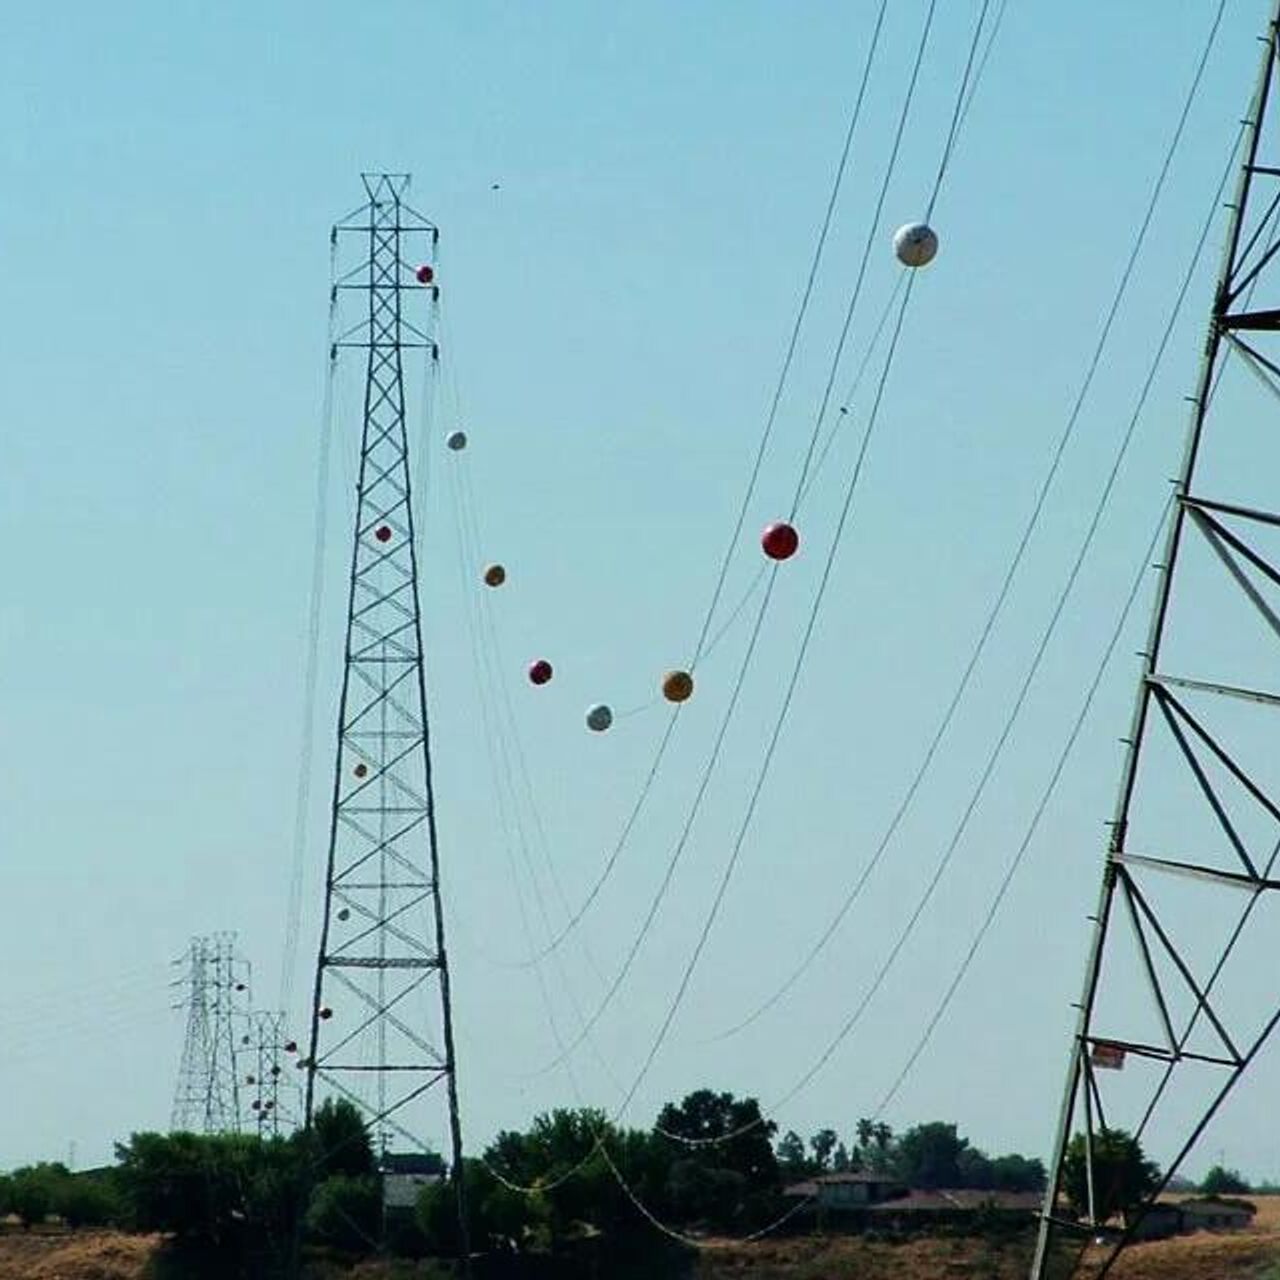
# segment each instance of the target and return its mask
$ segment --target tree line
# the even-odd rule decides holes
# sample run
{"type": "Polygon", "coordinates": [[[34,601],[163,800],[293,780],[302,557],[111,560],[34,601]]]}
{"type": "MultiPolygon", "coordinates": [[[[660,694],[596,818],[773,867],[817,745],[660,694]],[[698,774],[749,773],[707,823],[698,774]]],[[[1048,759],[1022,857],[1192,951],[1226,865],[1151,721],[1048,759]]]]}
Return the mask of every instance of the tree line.
{"type": "MultiPolygon", "coordinates": [[[[679,1247],[654,1227],[653,1218],[678,1232],[746,1235],[778,1223],[796,1204],[781,1195],[788,1185],[828,1174],[861,1172],[912,1188],[972,1188],[995,1191],[1042,1191],[1047,1177],[1041,1160],[1018,1153],[989,1155],[945,1121],[922,1122],[897,1133],[886,1123],[860,1118],[842,1135],[833,1128],[821,1128],[806,1141],[792,1130],[780,1137],[755,1100],[704,1088],[664,1106],[649,1130],[618,1127],[597,1109],[558,1109],[536,1116],[527,1129],[503,1131],[463,1168],[471,1249],[491,1256],[568,1255],[592,1250],[591,1268],[621,1275],[632,1263],[678,1271],[674,1259],[656,1260],[679,1247]]],[[[283,1137],[139,1133],[118,1146],[113,1167],[76,1175],[57,1163],[38,1164],[0,1176],[0,1215],[12,1213],[31,1225],[54,1215],[72,1226],[112,1224],[131,1230],[165,1233],[192,1260],[190,1275],[278,1275],[298,1249],[356,1256],[382,1249],[418,1258],[457,1256],[462,1240],[453,1185],[444,1181],[424,1189],[411,1209],[385,1208],[382,1180],[362,1117],[350,1103],[329,1100],[317,1110],[311,1130],[283,1137]]],[[[1065,1157],[1062,1191],[1072,1208],[1102,1219],[1130,1208],[1155,1188],[1160,1173],[1131,1135],[1106,1129],[1092,1141],[1093,1185],[1088,1184],[1083,1136],[1076,1135],[1065,1157]]],[[[1248,1192],[1250,1184],[1234,1170],[1214,1168],[1202,1186],[1206,1193],[1248,1192]]]]}
{"type": "Polygon", "coordinates": [[[918,1189],[974,1189],[998,1191],[1042,1191],[1047,1180],[1043,1161],[1017,1153],[990,1156],[959,1134],[957,1125],[939,1121],[917,1124],[897,1136],[888,1124],[860,1118],[846,1142],[834,1129],[822,1128],[805,1143],[799,1134],[789,1130],[778,1144],[777,1155],[784,1173],[796,1179],[829,1173],[858,1172],[873,1173],[918,1189]]]}

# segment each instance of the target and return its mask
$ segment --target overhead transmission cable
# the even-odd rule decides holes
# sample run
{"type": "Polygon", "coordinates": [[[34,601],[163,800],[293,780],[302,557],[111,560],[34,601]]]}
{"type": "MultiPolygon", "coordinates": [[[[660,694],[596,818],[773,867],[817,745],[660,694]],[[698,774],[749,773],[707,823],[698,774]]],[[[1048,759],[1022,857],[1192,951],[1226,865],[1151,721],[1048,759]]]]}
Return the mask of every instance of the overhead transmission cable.
{"type": "MultiPolygon", "coordinates": [[[[791,707],[832,574],[837,554],[852,511],[867,453],[875,431],[915,282],[912,272],[905,287],[861,442],[845,491],[843,503],[786,688],[741,821],[714,896],[674,996],[627,1102],[652,1064],[683,1001],[734,874],[791,707]]],[[[975,28],[950,127],[928,207],[932,209],[945,176],[988,5],[984,0],[975,28]]],[[[892,167],[911,103],[936,9],[931,3],[926,16],[890,161],[892,167]]],[[[821,425],[820,412],[796,489],[793,510],[799,504],[821,425]]],[[[823,395],[823,409],[828,403],[842,356],[849,318],[848,314],[823,395]]],[[[882,205],[888,181],[879,196],[882,205]]]]}
{"type": "MultiPolygon", "coordinates": [[[[889,0],[880,0],[862,71],[811,260],[748,479],[694,647],[690,668],[694,668],[720,638],[719,633],[709,645],[708,640],[712,625],[772,436],[804,323],[806,319],[851,154],[853,140],[862,115],[866,92],[879,46],[889,0]]],[[[679,720],[679,707],[670,715],[651,764],[612,850],[581,906],[571,913],[564,928],[550,941],[547,948],[526,963],[534,963],[562,944],[594,903],[615,868],[653,788],[679,720]]],[[[735,617],[744,606],[742,602],[733,611],[735,617]]],[[[747,597],[758,588],[753,584],[747,597]]]]}
{"type": "Polygon", "coordinates": [[[1012,557],[956,687],[911,780],[866,866],[862,869],[818,939],[786,980],[748,1015],[714,1038],[727,1038],[747,1028],[778,1003],[806,973],[826,949],[877,868],[911,806],[956,715],[1006,603],[1079,420],[1142,249],[1221,23],[1226,0],[1220,0],[1183,104],[1171,141],[1165,152],[1136,237],[1132,245],[1080,385],[1012,557]]]}
{"type": "MultiPolygon", "coordinates": [[[[797,660],[782,712],[779,717],[768,751],[765,766],[758,781],[752,807],[763,784],[767,763],[777,742],[803,662],[804,652],[813,631],[845,523],[850,513],[858,479],[881,403],[911,295],[911,282],[909,282],[904,293],[884,367],[881,374],[871,412],[868,426],[848,488],[839,524],[831,546],[824,573],[813,606],[799,656],[797,660]]],[[[704,928],[683,976],[682,981],[658,1035],[639,1073],[614,1115],[620,1115],[630,1103],[656,1056],[675,1016],[709,934],[733,870],[745,831],[745,824],[739,835],[738,845],[722,878],[715,902],[704,923],[704,928]]],[[[606,1161],[615,1177],[633,1203],[655,1227],[677,1238],[682,1238],[679,1233],[669,1228],[648,1211],[627,1185],[610,1158],[599,1135],[592,1150],[575,1166],[556,1179],[552,1185],[558,1185],[575,1174],[599,1151],[606,1161]]],[[[774,581],[770,575],[769,586],[757,616],[754,629],[725,720],[722,725],[721,738],[726,728],[752,652],[756,641],[774,581]]],[[[904,106],[904,118],[910,104],[910,92],[913,91],[935,6],[931,4],[915,66],[907,102],[904,106]]],[[[971,51],[957,103],[957,117],[959,113],[959,104],[964,98],[968,77],[973,65],[973,52],[971,51]]],[[[537,1187],[521,1188],[510,1182],[494,1171],[506,1185],[514,1189],[531,1192],[538,1189],[547,1190],[546,1184],[541,1184],[537,1187]]],[[[949,155],[954,139],[957,118],[953,116],[952,126],[944,156],[949,155]]],[[[758,1234],[764,1234],[780,1225],[797,1210],[792,1209],[777,1223],[771,1225],[758,1234]]],[[[974,38],[975,48],[981,31],[982,20],[988,7],[984,4],[974,38]]],[[[940,167],[934,190],[935,198],[946,167],[945,161],[940,167]]],[[[803,474],[797,486],[797,503],[806,478],[803,474]]],[[[572,1051],[561,1045],[561,1059],[567,1059],[572,1051]]],[[[718,738],[709,765],[714,763],[720,743],[718,738]]],[[[842,353],[844,339],[843,333],[836,357],[837,363],[842,353]]],[[[641,938],[652,918],[653,908],[641,932],[641,938]]],[[[809,456],[806,460],[805,473],[814,448],[811,441],[809,456]]],[[[822,424],[820,416],[815,428],[815,437],[822,424]]],[[[584,1034],[589,1034],[590,1024],[584,1024],[584,1034]]],[[[834,375],[829,381],[828,396],[834,381],[834,375]]],[[[703,787],[709,777],[709,769],[704,776],[703,787]]],[[[594,1017],[598,1018],[600,1010],[594,1017]]]]}
{"type": "MultiPolygon", "coordinates": [[[[767,583],[720,724],[659,888],[618,972],[588,1020],[570,1043],[570,1053],[580,1046],[609,1007],[625,979],[653,923],[685,849],[711,781],[739,701],[769,607],[776,578],[776,565],[768,574],[767,583]]],[[[866,434],[846,494],[845,502],[776,730],[769,752],[769,759],[786,715],[823,598],[835,556],[852,503],[911,292],[911,283],[907,284],[866,434]]],[[[876,210],[878,218],[896,162],[938,2],[931,0],[920,36],[876,210]]],[[[722,881],[676,997],[644,1067],[623,1102],[624,1109],[646,1075],[683,998],[727,888],[727,878],[722,881]]],[[[849,308],[832,359],[832,368],[821,403],[825,411],[846,344],[853,308],[849,308]]],[[[822,417],[820,410],[797,489],[797,497],[805,478],[822,417]]],[[[558,1056],[532,1074],[544,1074],[561,1063],[558,1056]]],[[[740,841],[727,866],[729,878],[736,867],[740,841]]],[[[865,271],[860,271],[853,292],[859,294],[865,271]]]]}
{"type": "MultiPolygon", "coordinates": [[[[532,950],[536,944],[524,897],[519,891],[519,873],[513,849],[518,849],[534,893],[537,910],[548,934],[552,928],[545,898],[540,886],[529,848],[530,843],[521,812],[521,801],[499,700],[494,688],[500,681],[495,637],[490,624],[490,646],[486,646],[484,604],[471,602],[466,613],[475,656],[474,666],[481,706],[482,719],[498,803],[499,820],[526,947],[532,950]]],[[[465,512],[465,479],[457,478],[451,489],[461,586],[465,596],[472,597],[467,567],[476,563],[479,545],[475,540],[477,529],[465,512]]],[[[542,966],[537,967],[536,977],[554,1038],[559,1044],[560,1034],[542,966]]],[[[561,985],[581,1017],[580,1006],[560,956],[553,957],[559,971],[561,985]]],[[[616,1079],[607,1061],[597,1052],[597,1059],[609,1078],[616,1079]]]]}
{"type": "MultiPolygon", "coordinates": [[[[326,541],[335,398],[337,310],[338,289],[331,286],[325,361],[325,374],[317,458],[312,565],[302,703],[302,720],[284,941],[279,986],[279,1007],[287,1014],[291,1004],[301,916],[301,904],[315,748],[315,723],[319,644],[324,590],[326,541]]],[[[337,236],[330,235],[330,280],[337,281],[337,236]]]]}
{"type": "MultiPolygon", "coordinates": [[[[790,510],[790,519],[794,520],[842,363],[843,355],[861,295],[873,248],[881,228],[880,223],[890,184],[895,173],[906,124],[914,98],[920,71],[936,12],[937,0],[930,0],[885,170],[868,227],[854,284],[852,288],[801,468],[790,510]]],[[[933,194],[929,202],[931,209],[949,157],[962,97],[957,102],[933,194]]],[[[983,1],[963,81],[966,86],[972,65],[973,53],[989,0],[983,1]]]]}
{"type": "MultiPolygon", "coordinates": [[[[1135,430],[1167,348],[1174,327],[1205,246],[1231,167],[1230,162],[1211,205],[1209,218],[1202,227],[1197,244],[1121,442],[1073,565],[1035,652],[1030,667],[961,818],[918,902],[859,1002],[815,1062],[791,1088],[772,1103],[772,1111],[791,1101],[816,1077],[852,1031],[881,987],[936,891],[1008,739],[1095,536],[1135,430]]],[[[759,1125],[753,1121],[726,1135],[706,1140],[707,1145],[727,1141],[759,1125]]],[[[989,923],[979,931],[984,937],[989,923]]]]}
{"type": "Polygon", "coordinates": [[[784,390],[794,359],[802,326],[808,310],[847,166],[855,133],[859,122],[887,11],[887,0],[881,0],[874,25],[836,171],[806,280],[753,462],[731,534],[721,560],[710,602],[705,613],[695,645],[691,667],[696,665],[703,651],[745,523],[751,500],[754,495],[779,411],[784,390]]]}
{"type": "MultiPolygon", "coordinates": [[[[1064,747],[1059,756],[1022,839],[999,884],[995,895],[956,972],[890,1089],[879,1104],[876,1114],[881,1115],[897,1094],[929,1042],[955,996],[992,925],[1051,799],[1090,708],[1126,616],[1130,610],[1156,547],[1174,499],[1172,494],[1163,506],[1140,572],[1064,747]]],[[[1209,394],[1211,403],[1229,363],[1229,357],[1220,365],[1209,394]]],[[[1254,280],[1245,294],[1246,309],[1256,284],[1254,280]]],[[[1232,151],[1233,159],[1244,135],[1242,130],[1232,151]]],[[[1225,184],[1225,178],[1215,197],[1214,206],[1220,200],[1225,184]]],[[[1276,212],[1274,207],[1266,221],[1274,219],[1276,212]]]]}

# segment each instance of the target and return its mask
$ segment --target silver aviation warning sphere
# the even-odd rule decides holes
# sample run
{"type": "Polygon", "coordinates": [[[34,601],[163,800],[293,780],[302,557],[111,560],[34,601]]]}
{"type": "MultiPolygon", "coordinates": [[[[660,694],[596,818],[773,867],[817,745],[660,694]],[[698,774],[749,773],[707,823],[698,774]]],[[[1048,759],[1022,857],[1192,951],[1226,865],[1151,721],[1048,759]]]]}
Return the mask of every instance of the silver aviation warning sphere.
{"type": "Polygon", "coordinates": [[[938,238],[932,228],[923,223],[909,223],[899,228],[892,239],[895,254],[901,263],[912,268],[923,267],[932,261],[936,255],[938,247],[938,238]]]}

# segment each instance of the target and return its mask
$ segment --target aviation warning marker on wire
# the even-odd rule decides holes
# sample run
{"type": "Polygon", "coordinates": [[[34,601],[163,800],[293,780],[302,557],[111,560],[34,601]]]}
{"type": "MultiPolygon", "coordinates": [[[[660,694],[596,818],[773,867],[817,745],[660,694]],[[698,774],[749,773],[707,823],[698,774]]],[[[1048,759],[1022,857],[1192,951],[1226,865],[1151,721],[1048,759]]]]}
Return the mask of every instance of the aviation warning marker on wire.
{"type": "Polygon", "coordinates": [[[613,722],[613,711],[607,704],[594,704],[588,711],[586,715],[586,723],[588,728],[595,732],[603,732],[609,729],[613,722]]]}
{"type": "Polygon", "coordinates": [[[923,223],[910,223],[898,229],[893,238],[893,247],[898,260],[904,265],[911,268],[918,268],[928,265],[936,256],[938,248],[938,237],[931,227],[923,223]]]}

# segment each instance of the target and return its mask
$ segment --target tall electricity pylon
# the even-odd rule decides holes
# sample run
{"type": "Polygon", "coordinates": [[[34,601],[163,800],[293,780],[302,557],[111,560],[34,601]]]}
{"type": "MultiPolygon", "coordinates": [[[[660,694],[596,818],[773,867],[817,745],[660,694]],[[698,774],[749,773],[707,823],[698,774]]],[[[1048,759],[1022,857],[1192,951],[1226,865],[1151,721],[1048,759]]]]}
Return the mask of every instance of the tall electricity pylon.
{"type": "Polygon", "coordinates": [[[350,351],[362,353],[365,373],[357,493],[323,916],[306,1063],[305,1118],[309,1126],[319,1090],[353,1101],[363,1112],[376,1153],[384,1154],[393,1140],[423,1150],[429,1118],[427,1093],[442,1084],[446,1093],[455,1184],[462,1195],[462,1156],[448,967],[442,913],[405,402],[405,360],[435,362],[435,226],[404,203],[408,174],[365,174],[366,203],[334,228],[333,303],[358,299],[360,319],[335,331],[331,362],[350,351]]]}
{"type": "Polygon", "coordinates": [[[1141,674],[1109,840],[1032,1274],[1033,1280],[1073,1269],[1091,1239],[1104,1241],[1088,1274],[1103,1276],[1280,1022],[1274,981],[1259,979],[1259,961],[1271,972],[1275,951],[1249,952],[1266,941],[1254,927],[1276,903],[1280,843],[1280,521],[1273,440],[1280,429],[1280,276],[1276,219],[1280,211],[1280,146],[1267,122],[1277,76],[1277,2],[1265,37],[1257,83],[1240,139],[1241,163],[1178,477],[1141,674]],[[1123,1203],[1115,1129],[1167,1150],[1163,1175],[1121,1222],[1113,1214],[1123,1203]]]}
{"type": "Polygon", "coordinates": [[[186,956],[177,962],[187,964],[187,974],[177,981],[186,989],[179,1006],[187,1009],[187,1024],[171,1121],[172,1130],[210,1133],[231,1132],[240,1130],[239,1075],[238,1056],[247,1027],[249,1000],[249,966],[237,953],[233,933],[193,938],[186,956]]]}
{"type": "Polygon", "coordinates": [[[241,1058],[249,1063],[244,1079],[249,1095],[249,1118],[260,1137],[278,1136],[283,1128],[290,1128],[297,1120],[296,1106],[297,1090],[291,1075],[285,1071],[285,1051],[284,1014],[277,1012],[258,1011],[252,1015],[250,1031],[243,1037],[246,1051],[241,1058]]]}

